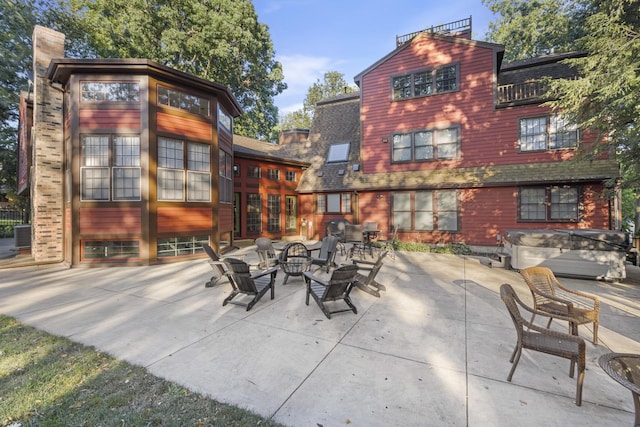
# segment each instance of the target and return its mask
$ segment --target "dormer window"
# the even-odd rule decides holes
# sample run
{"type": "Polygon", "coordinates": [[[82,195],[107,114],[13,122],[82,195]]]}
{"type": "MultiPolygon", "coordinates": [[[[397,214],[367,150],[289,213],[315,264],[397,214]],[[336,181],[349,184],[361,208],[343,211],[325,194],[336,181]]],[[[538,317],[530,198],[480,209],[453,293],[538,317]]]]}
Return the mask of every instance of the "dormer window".
{"type": "Polygon", "coordinates": [[[327,163],[338,162],[346,162],[348,159],[350,145],[349,141],[344,143],[337,143],[330,146],[327,158],[327,163]]]}

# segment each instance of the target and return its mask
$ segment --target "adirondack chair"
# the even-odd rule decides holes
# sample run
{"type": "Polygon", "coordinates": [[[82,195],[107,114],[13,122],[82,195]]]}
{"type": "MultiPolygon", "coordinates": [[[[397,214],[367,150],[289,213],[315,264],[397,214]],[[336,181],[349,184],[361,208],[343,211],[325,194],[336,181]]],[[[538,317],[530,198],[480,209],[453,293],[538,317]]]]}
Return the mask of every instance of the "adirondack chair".
{"type": "Polygon", "coordinates": [[[264,237],[255,239],[256,248],[260,261],[260,262],[258,267],[263,270],[268,269],[278,264],[278,257],[276,256],[274,247],[271,239],[264,237]]]}
{"type": "Polygon", "coordinates": [[[326,236],[322,239],[322,243],[318,257],[311,257],[311,265],[317,265],[321,267],[325,267],[327,272],[329,272],[329,268],[333,266],[337,248],[338,238],[334,236],[326,236]]]}
{"type": "Polygon", "coordinates": [[[205,252],[209,257],[209,263],[214,272],[214,274],[209,281],[205,282],[205,287],[212,287],[227,280],[228,280],[224,263],[213,249],[207,244],[203,244],[202,246],[205,252]]]}
{"type": "Polygon", "coordinates": [[[255,272],[251,274],[249,269],[249,265],[241,260],[232,258],[228,258],[223,261],[227,268],[227,275],[232,288],[232,292],[223,302],[223,307],[229,303],[244,306],[248,312],[259,299],[270,290],[271,292],[271,299],[274,299],[274,287],[277,271],[277,267],[273,267],[269,269],[255,272]],[[253,298],[248,302],[244,302],[233,299],[240,295],[245,295],[253,298]]]}
{"type": "Polygon", "coordinates": [[[355,284],[359,289],[377,297],[380,297],[380,291],[386,291],[386,287],[375,280],[375,278],[384,263],[382,261],[388,253],[387,249],[380,253],[380,254],[375,262],[355,259],[352,260],[353,264],[358,267],[358,271],[355,277],[355,284]]]}
{"type": "Polygon", "coordinates": [[[357,266],[353,265],[346,265],[334,270],[329,280],[324,280],[309,272],[304,272],[304,277],[307,285],[306,296],[306,305],[309,305],[309,295],[313,298],[329,320],[332,314],[348,311],[352,311],[357,315],[357,308],[353,304],[349,296],[353,286],[353,282],[357,271],[357,266]],[[348,308],[330,310],[326,303],[331,302],[339,301],[342,300],[347,304],[348,308]]]}

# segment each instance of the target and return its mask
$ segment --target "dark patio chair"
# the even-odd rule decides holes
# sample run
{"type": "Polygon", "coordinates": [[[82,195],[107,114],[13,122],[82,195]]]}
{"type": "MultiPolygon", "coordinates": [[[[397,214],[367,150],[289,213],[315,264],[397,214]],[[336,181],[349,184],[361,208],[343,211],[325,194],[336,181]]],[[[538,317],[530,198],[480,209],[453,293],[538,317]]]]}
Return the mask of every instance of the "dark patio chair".
{"type": "MultiPolygon", "coordinates": [[[[577,363],[578,369],[576,392],[576,405],[581,407],[582,395],[582,389],[585,372],[585,343],[583,339],[577,336],[555,331],[530,323],[521,316],[520,308],[531,313],[546,316],[544,312],[537,312],[523,303],[509,284],[503,284],[500,289],[500,295],[508,310],[517,332],[517,342],[510,360],[512,367],[507,379],[510,382],[518,363],[523,349],[527,349],[565,358],[570,360],[570,378],[574,377],[575,367],[577,363]]],[[[570,320],[566,318],[562,320],[570,320]]]]}
{"type": "Polygon", "coordinates": [[[290,242],[285,245],[279,257],[278,263],[285,274],[283,285],[286,285],[287,281],[290,276],[302,276],[304,272],[309,270],[311,263],[311,259],[309,256],[307,247],[301,242],[290,242]]]}
{"type": "Polygon", "coordinates": [[[354,265],[346,265],[334,270],[329,280],[324,280],[308,272],[303,273],[307,285],[306,296],[306,305],[309,305],[309,296],[312,296],[327,318],[330,319],[332,314],[348,311],[352,311],[357,315],[357,309],[352,303],[349,295],[352,289],[355,276],[358,268],[354,265]],[[327,306],[327,302],[334,302],[343,300],[349,308],[330,310],[327,306]]]}
{"type": "Polygon", "coordinates": [[[359,289],[377,297],[380,297],[380,291],[386,291],[386,287],[375,280],[375,278],[383,265],[382,261],[388,252],[386,251],[382,251],[375,262],[371,261],[359,260],[353,259],[352,262],[358,267],[358,271],[355,277],[355,284],[359,289]]]}
{"type": "Polygon", "coordinates": [[[256,248],[260,261],[259,265],[259,269],[265,270],[277,265],[278,259],[275,252],[271,238],[262,237],[255,240],[256,248]]]}
{"type": "Polygon", "coordinates": [[[274,287],[277,271],[277,267],[273,267],[269,269],[255,272],[251,274],[249,269],[249,265],[241,260],[232,258],[228,258],[224,260],[227,269],[227,275],[232,288],[232,292],[223,302],[223,307],[228,303],[244,306],[248,312],[259,299],[270,290],[272,301],[274,298],[274,287]],[[243,295],[253,297],[249,302],[234,301],[233,299],[239,295],[243,295]]]}
{"type": "MultiPolygon", "coordinates": [[[[571,318],[570,325],[572,335],[578,335],[578,325],[593,323],[593,344],[597,346],[600,300],[594,295],[567,288],[560,283],[548,267],[529,267],[520,271],[531,292],[534,303],[534,310],[545,312],[549,318],[547,327],[550,327],[552,320],[558,316],[571,318]]],[[[530,321],[534,321],[535,313],[530,321]]]]}
{"type": "Polygon", "coordinates": [[[205,287],[212,287],[229,279],[226,274],[225,264],[215,252],[207,243],[202,245],[204,251],[209,257],[209,263],[215,274],[205,283],[205,287]]]}
{"type": "Polygon", "coordinates": [[[356,224],[349,224],[345,226],[345,239],[347,243],[351,243],[352,245],[349,251],[348,258],[353,258],[357,252],[361,257],[364,257],[366,248],[365,245],[365,239],[362,225],[356,224]]]}
{"type": "Polygon", "coordinates": [[[382,250],[387,250],[389,258],[395,260],[395,249],[397,237],[398,226],[394,225],[392,228],[391,237],[390,239],[384,239],[378,238],[376,242],[376,246],[382,250]]]}
{"type": "Polygon", "coordinates": [[[334,261],[336,254],[336,250],[338,242],[338,238],[334,236],[325,236],[322,240],[322,244],[319,253],[318,257],[311,257],[311,265],[317,265],[321,267],[325,267],[328,273],[330,268],[335,265],[334,261]]]}

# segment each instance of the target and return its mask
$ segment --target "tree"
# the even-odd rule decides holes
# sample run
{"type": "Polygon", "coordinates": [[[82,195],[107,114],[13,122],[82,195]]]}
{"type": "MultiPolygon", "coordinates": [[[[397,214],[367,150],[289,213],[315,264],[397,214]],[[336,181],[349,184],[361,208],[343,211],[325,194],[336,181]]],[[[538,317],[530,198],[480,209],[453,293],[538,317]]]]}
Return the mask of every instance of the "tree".
{"type": "Polygon", "coordinates": [[[505,45],[505,61],[512,61],[530,58],[558,51],[571,51],[576,40],[581,36],[580,32],[585,6],[576,1],[550,0],[483,0],[483,2],[494,14],[499,15],[496,21],[490,22],[487,40],[505,45]]]}
{"type": "Polygon", "coordinates": [[[272,128],[277,124],[277,109],[272,98],[286,89],[281,64],[274,59],[275,53],[267,25],[258,22],[256,13],[251,0],[63,0],[61,5],[67,13],[61,13],[66,19],[70,29],[79,27],[84,31],[75,31],[71,34],[86,34],[87,42],[100,57],[146,58],[205,79],[214,81],[228,86],[246,113],[235,121],[235,132],[242,135],[259,138],[271,135],[272,128]]]}
{"type": "Polygon", "coordinates": [[[338,95],[357,92],[357,88],[347,83],[343,74],[336,71],[329,71],[324,74],[323,80],[317,79],[315,83],[309,88],[303,102],[303,108],[287,114],[281,119],[280,126],[282,130],[297,128],[306,129],[310,128],[315,110],[316,103],[323,100],[329,99],[338,95]]]}

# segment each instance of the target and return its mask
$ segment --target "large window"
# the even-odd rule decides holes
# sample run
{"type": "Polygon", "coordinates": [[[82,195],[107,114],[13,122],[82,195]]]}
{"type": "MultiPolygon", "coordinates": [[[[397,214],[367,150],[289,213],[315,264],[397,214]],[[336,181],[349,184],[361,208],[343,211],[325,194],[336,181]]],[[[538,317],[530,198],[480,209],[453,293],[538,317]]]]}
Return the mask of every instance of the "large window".
{"type": "Polygon", "coordinates": [[[160,137],[158,141],[158,163],[157,184],[158,200],[169,201],[184,201],[186,192],[186,200],[207,202],[211,200],[211,178],[210,155],[210,145],[194,143],[168,138],[160,137]]]}
{"type": "Polygon", "coordinates": [[[247,166],[246,171],[247,169],[247,177],[249,178],[260,179],[261,177],[261,167],[257,166],[247,166]]]}
{"type": "Polygon", "coordinates": [[[535,151],[550,150],[576,147],[578,143],[578,131],[576,126],[569,124],[562,116],[542,116],[540,117],[526,118],[520,119],[519,138],[520,151],[535,151]]]}
{"type": "Polygon", "coordinates": [[[162,86],[158,86],[158,104],[164,105],[204,116],[210,116],[210,103],[208,99],[173,89],[170,89],[162,86]]]}
{"type": "Polygon", "coordinates": [[[458,221],[459,213],[458,196],[456,190],[439,190],[437,191],[426,191],[400,192],[394,193],[392,206],[393,214],[393,224],[402,230],[417,231],[429,231],[433,230],[446,231],[459,231],[458,221]]]}
{"type": "Polygon", "coordinates": [[[252,233],[258,233],[262,231],[262,209],[261,198],[260,194],[254,193],[248,193],[247,196],[247,232],[252,233]]]}
{"type": "Polygon", "coordinates": [[[229,134],[232,134],[233,124],[233,119],[230,115],[226,113],[226,111],[219,106],[218,109],[218,122],[221,128],[226,130],[229,134]]]}
{"type": "Polygon", "coordinates": [[[328,193],[324,194],[316,194],[316,207],[317,213],[351,213],[351,193],[328,193]]]}
{"type": "Polygon", "coordinates": [[[411,73],[392,77],[391,81],[392,87],[392,94],[393,100],[399,100],[455,91],[459,89],[459,76],[457,64],[450,64],[445,66],[431,69],[421,70],[411,73]]]}
{"type": "Polygon", "coordinates": [[[232,203],[232,172],[233,167],[232,162],[232,155],[223,150],[219,150],[219,175],[220,179],[219,188],[219,199],[221,203],[232,203]]]}
{"type": "Polygon", "coordinates": [[[400,162],[421,161],[458,158],[460,146],[460,130],[458,126],[445,129],[421,130],[404,133],[397,133],[392,136],[392,156],[393,162],[400,162]]]}
{"type": "Polygon", "coordinates": [[[116,240],[112,241],[83,241],[83,259],[123,259],[140,258],[140,248],[138,240],[116,240]]]}
{"type": "Polygon", "coordinates": [[[268,211],[267,213],[268,231],[273,232],[277,232],[281,231],[281,214],[280,195],[268,195],[267,206],[268,211]]]}
{"type": "Polygon", "coordinates": [[[86,201],[128,201],[140,201],[141,176],[140,161],[140,141],[138,136],[110,135],[84,135],[82,140],[81,189],[81,200],[86,201]]]}
{"type": "Polygon", "coordinates": [[[581,212],[581,190],[579,187],[565,186],[554,186],[552,187],[534,187],[520,188],[518,196],[518,213],[520,221],[547,222],[574,222],[579,220],[581,212]]]}
{"type": "Polygon", "coordinates": [[[189,236],[187,237],[181,237],[159,238],[157,242],[157,256],[160,258],[178,256],[191,255],[203,252],[202,244],[209,244],[209,236],[189,236]]]}
{"type": "Polygon", "coordinates": [[[99,82],[85,81],[81,83],[81,98],[83,102],[99,102],[103,101],[110,102],[139,102],[139,84],[132,82],[99,82]]]}
{"type": "Polygon", "coordinates": [[[278,169],[273,169],[269,168],[268,170],[267,168],[267,175],[268,179],[278,181],[280,180],[280,170],[278,169]]]}

